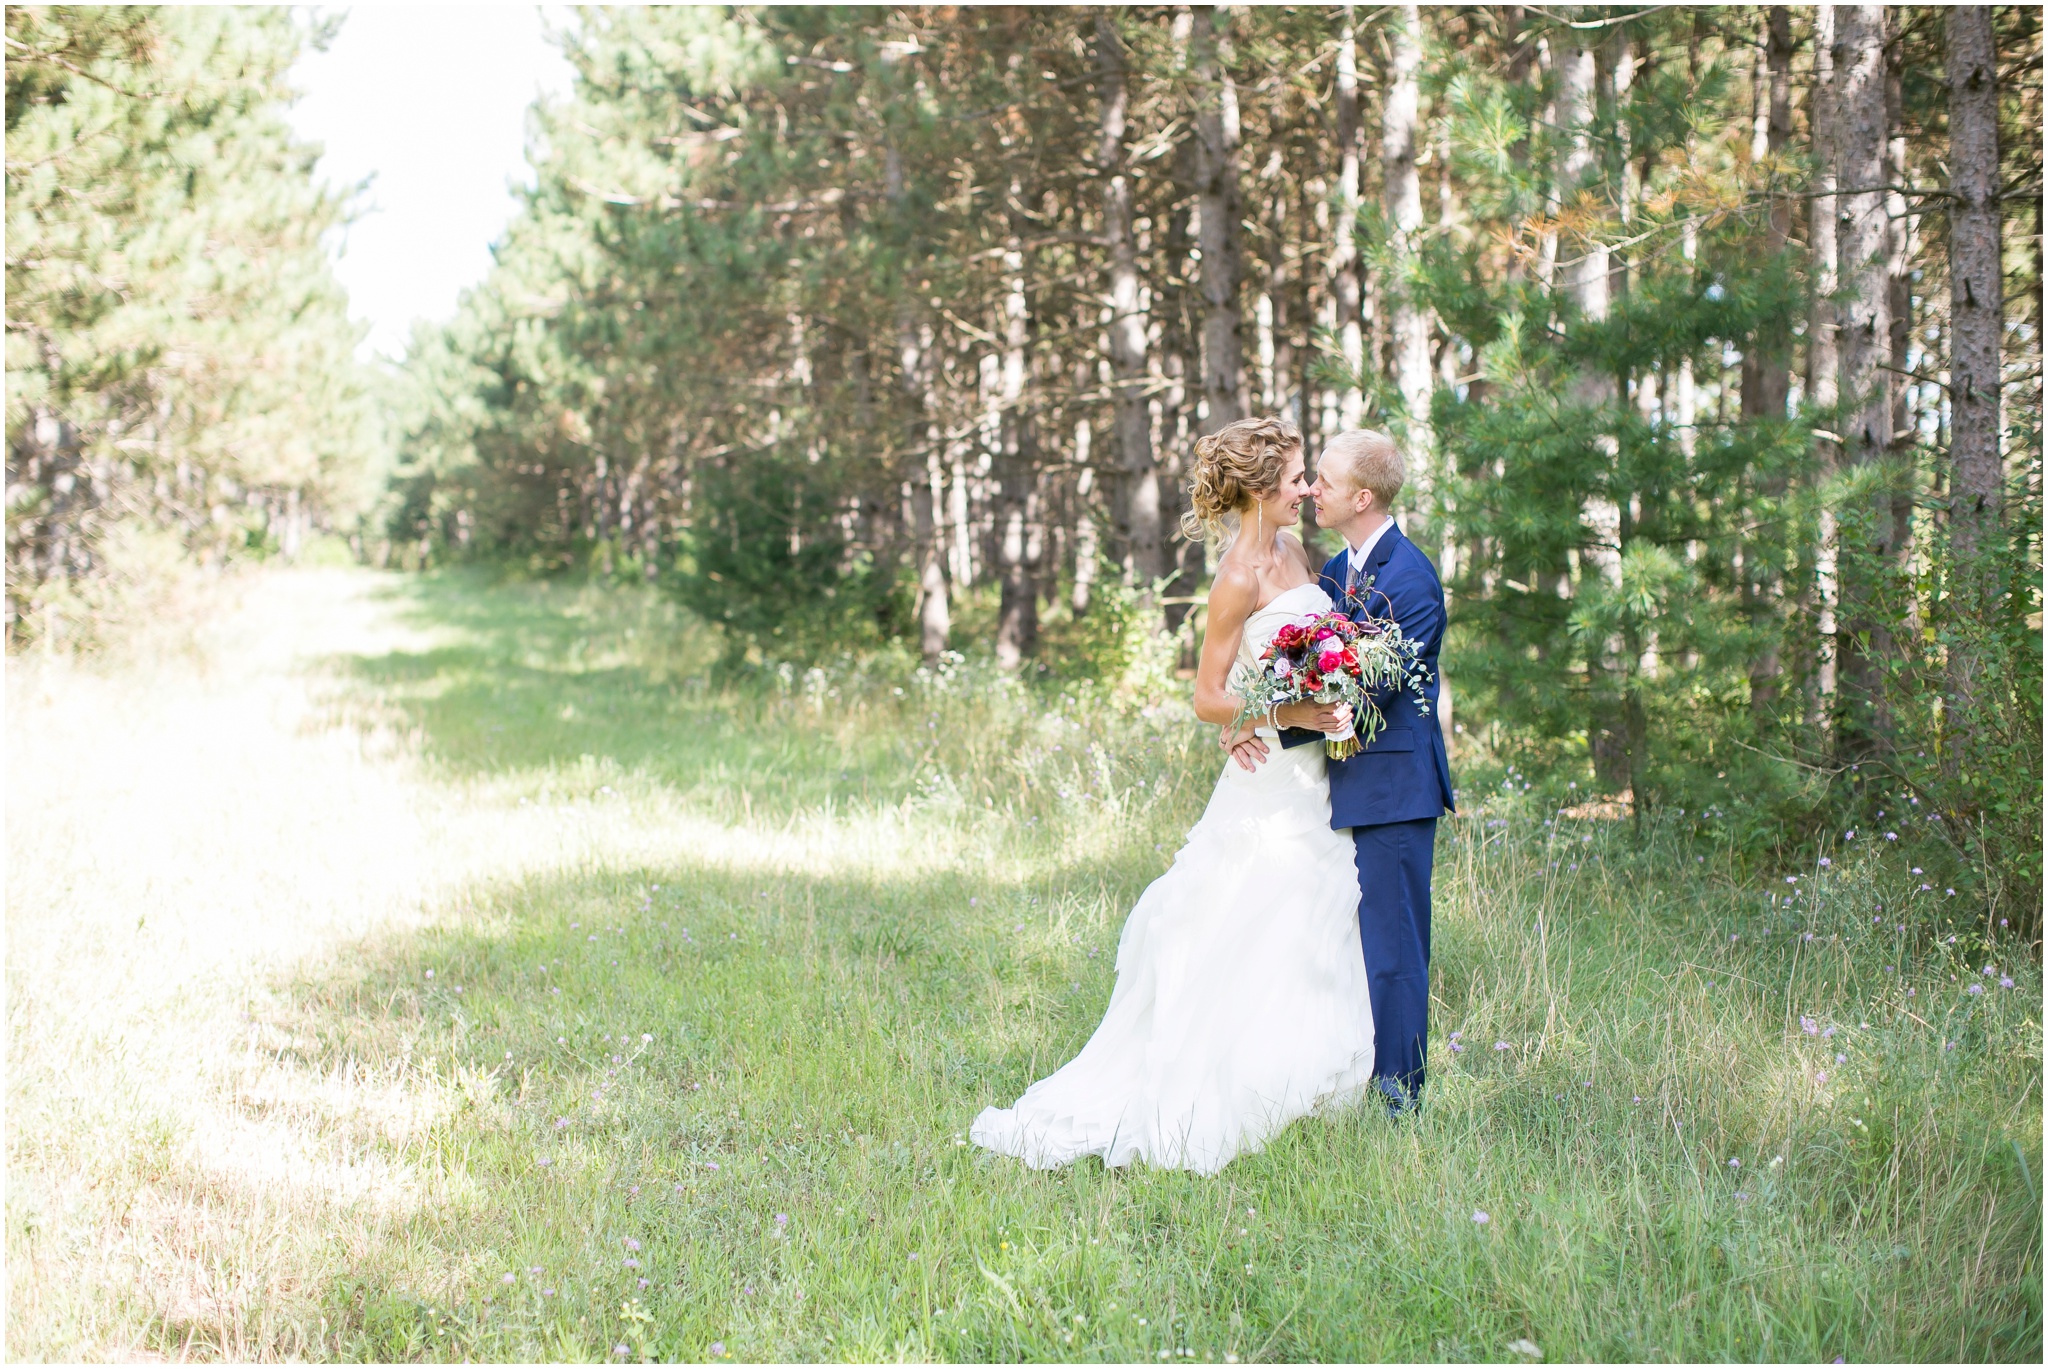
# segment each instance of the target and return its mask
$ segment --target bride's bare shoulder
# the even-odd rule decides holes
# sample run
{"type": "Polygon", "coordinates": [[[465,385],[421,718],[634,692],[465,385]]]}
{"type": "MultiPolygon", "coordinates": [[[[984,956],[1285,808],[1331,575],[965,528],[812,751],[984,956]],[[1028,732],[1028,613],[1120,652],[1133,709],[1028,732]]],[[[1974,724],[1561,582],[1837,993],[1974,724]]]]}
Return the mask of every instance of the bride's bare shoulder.
{"type": "Polygon", "coordinates": [[[1219,562],[1208,597],[1210,621],[1242,619],[1250,614],[1259,602],[1260,586],[1257,574],[1226,555],[1219,562]]]}

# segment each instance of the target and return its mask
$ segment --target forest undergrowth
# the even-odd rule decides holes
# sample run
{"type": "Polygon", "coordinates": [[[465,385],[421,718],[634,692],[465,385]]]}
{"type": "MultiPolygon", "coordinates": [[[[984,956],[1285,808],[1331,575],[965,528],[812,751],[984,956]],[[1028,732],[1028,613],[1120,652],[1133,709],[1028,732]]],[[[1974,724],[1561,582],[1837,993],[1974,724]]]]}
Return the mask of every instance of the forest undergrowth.
{"type": "Polygon", "coordinates": [[[1143,1170],[1035,1173],[964,1144],[971,1117],[1072,1056],[1102,1012],[1123,915],[1199,814],[1222,759],[1165,684],[1145,706],[1082,683],[1023,685],[973,661],[738,669],[670,604],[631,590],[340,570],[260,572],[190,652],[91,668],[17,656],[8,677],[8,1332],[10,1358],[1266,1360],[2040,1360],[2041,975],[2029,950],[1930,913],[1946,895],[1889,851],[1833,847],[1784,868],[1679,825],[1569,818],[1553,788],[1469,749],[1455,758],[1462,812],[1439,827],[1428,1104],[1405,1122],[1350,1110],[1305,1120],[1212,1180],[1143,1170]]]}

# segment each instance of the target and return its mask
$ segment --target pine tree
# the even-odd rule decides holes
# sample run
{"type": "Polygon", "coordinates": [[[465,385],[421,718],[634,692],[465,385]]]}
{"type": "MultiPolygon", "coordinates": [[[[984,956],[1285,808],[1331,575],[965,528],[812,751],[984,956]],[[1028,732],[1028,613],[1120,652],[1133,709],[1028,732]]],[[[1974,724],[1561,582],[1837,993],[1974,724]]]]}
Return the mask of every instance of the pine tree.
{"type": "Polygon", "coordinates": [[[375,438],[366,376],[350,355],[357,340],[320,239],[342,221],[342,203],[312,182],[314,151],[295,142],[283,120],[287,70],[307,36],[283,9],[16,7],[7,14],[8,258],[8,635],[69,634],[51,615],[87,607],[139,537],[162,536],[193,556],[218,557],[267,548],[292,553],[312,525],[340,525],[375,492],[367,480],[375,438]]]}

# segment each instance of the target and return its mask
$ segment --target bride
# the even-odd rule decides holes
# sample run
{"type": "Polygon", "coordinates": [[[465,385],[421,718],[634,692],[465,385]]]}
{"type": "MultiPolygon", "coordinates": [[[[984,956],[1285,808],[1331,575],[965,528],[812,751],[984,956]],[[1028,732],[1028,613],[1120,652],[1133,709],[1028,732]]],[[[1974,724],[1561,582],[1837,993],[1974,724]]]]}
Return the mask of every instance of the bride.
{"type": "MultiPolygon", "coordinates": [[[[1076,1058],[1027,1090],[1011,1109],[985,1109],[970,1128],[974,1143],[1048,1169],[1094,1154],[1113,1167],[1134,1161],[1213,1174],[1319,1104],[1362,1097],[1372,1083],[1374,1032],[1358,919],[1360,896],[1350,833],[1333,831],[1323,746],[1271,747],[1270,759],[1227,761],[1206,809],[1167,871],[1143,892],[1124,925],[1117,956],[1117,980],[1102,1022],[1076,1058]]],[[[1285,421],[1242,419],[1197,442],[1191,523],[1214,534],[1233,515],[1240,531],[1222,554],[1213,584],[1195,691],[1196,715],[1223,727],[1226,751],[1245,735],[1232,730],[1241,701],[1228,690],[1234,666],[1251,666],[1280,627],[1331,608],[1293,527],[1307,492],[1300,434],[1285,421]]],[[[1349,721],[1342,706],[1284,705],[1266,723],[1336,733],[1349,721]]]]}

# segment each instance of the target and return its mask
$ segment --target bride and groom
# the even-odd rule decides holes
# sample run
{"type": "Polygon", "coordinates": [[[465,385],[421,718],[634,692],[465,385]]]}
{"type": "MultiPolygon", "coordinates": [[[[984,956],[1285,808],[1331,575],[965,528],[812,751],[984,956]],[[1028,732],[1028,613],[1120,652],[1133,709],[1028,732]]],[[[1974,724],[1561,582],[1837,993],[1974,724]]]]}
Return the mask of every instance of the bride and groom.
{"type": "Polygon", "coordinates": [[[1383,434],[1342,432],[1321,453],[1313,486],[1305,482],[1302,439],[1291,424],[1265,417],[1236,422],[1197,442],[1190,525],[1213,534],[1237,524],[1213,581],[1194,697],[1198,717],[1221,726],[1228,759],[1207,807],[1168,870],[1141,894],[1120,935],[1115,988],[1101,1023],[1077,1057],[1005,1109],[987,1108],[970,1128],[974,1143],[1045,1169],[1097,1154],[1110,1167],[1143,1162],[1211,1174],[1314,1108],[1378,1094],[1390,1113],[1417,1107],[1425,1075],[1432,846],[1437,816],[1453,808],[1446,750],[1436,721],[1406,689],[1375,696],[1386,726],[1352,758],[1327,761],[1321,741],[1350,723],[1342,705],[1283,705],[1257,726],[1240,723],[1233,673],[1254,664],[1279,628],[1371,595],[1377,617],[1391,616],[1420,648],[1431,706],[1446,606],[1435,568],[1389,517],[1406,475],[1401,452],[1383,434]],[[1312,499],[1317,523],[1346,543],[1317,573],[1294,533],[1303,499],[1312,499]]]}

